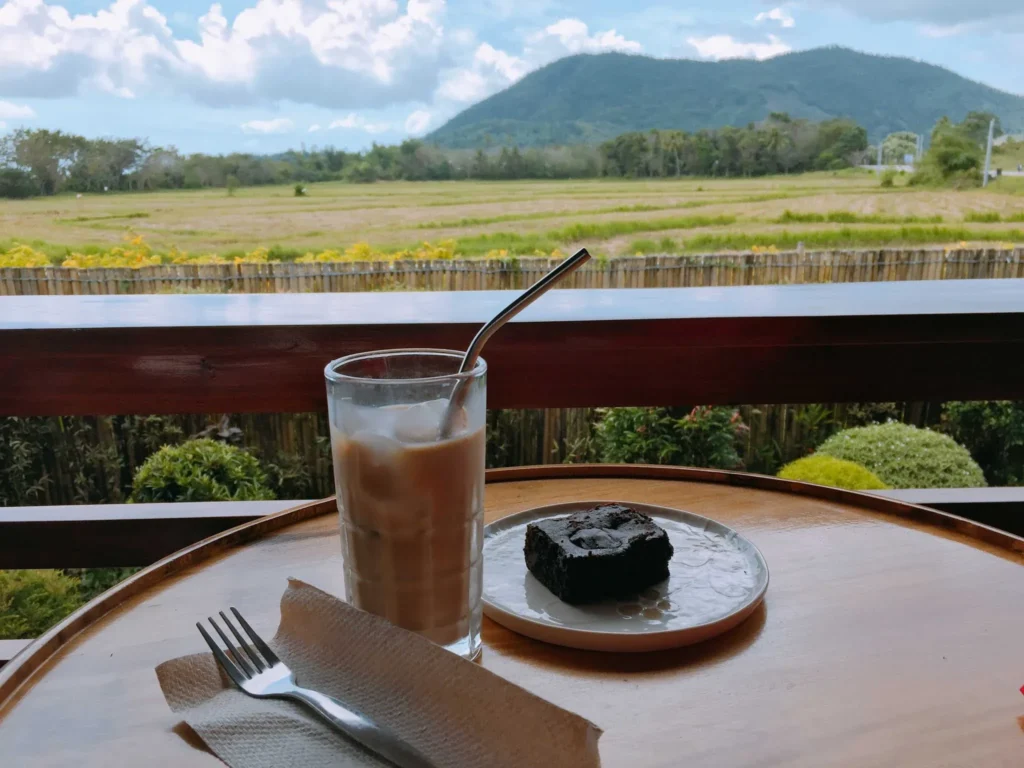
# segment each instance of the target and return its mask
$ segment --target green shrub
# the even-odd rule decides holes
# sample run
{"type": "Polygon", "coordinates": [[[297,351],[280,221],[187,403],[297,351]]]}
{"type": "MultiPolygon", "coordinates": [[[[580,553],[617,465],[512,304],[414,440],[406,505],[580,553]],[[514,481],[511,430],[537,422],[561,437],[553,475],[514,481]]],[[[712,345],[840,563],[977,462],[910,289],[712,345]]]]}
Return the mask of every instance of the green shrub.
{"type": "Polygon", "coordinates": [[[303,183],[297,183],[294,187],[294,197],[302,197],[307,195],[307,189],[303,183]]]}
{"type": "MultiPolygon", "coordinates": [[[[297,454],[285,452],[280,452],[271,460],[265,460],[263,464],[267,477],[267,484],[270,488],[274,498],[283,499],[306,499],[315,497],[314,483],[307,464],[302,457],[297,454]]],[[[330,462],[329,447],[329,441],[321,439],[317,441],[322,449],[326,448],[324,459],[330,462]]]]}
{"type": "Polygon", "coordinates": [[[377,181],[378,175],[376,166],[364,160],[346,165],[342,175],[345,181],[353,183],[372,183],[377,181]]]}
{"type": "Polygon", "coordinates": [[[266,476],[255,457],[241,449],[209,439],[196,439],[174,446],[165,446],[148,458],[135,475],[131,500],[138,502],[215,501],[234,500],[258,500],[275,498],[268,485],[266,476]]]}
{"type": "Polygon", "coordinates": [[[742,468],[742,461],[737,450],[738,440],[746,430],[737,411],[730,408],[698,406],[689,411],[677,409],[636,407],[612,408],[602,412],[602,417],[596,429],[597,450],[603,461],[613,463],[634,463],[663,464],[732,469],[742,468]]]}
{"type": "Polygon", "coordinates": [[[982,487],[987,484],[981,469],[966,450],[947,435],[894,422],[884,424],[847,429],[832,436],[817,449],[819,453],[858,463],[874,473],[885,483],[894,488],[982,487]]]}
{"type": "Polygon", "coordinates": [[[856,463],[821,454],[817,454],[793,461],[781,469],[777,475],[781,478],[852,490],[879,490],[889,488],[876,475],[866,468],[856,463]]]}
{"type": "Polygon", "coordinates": [[[894,186],[896,175],[896,171],[892,169],[888,169],[881,174],[880,186],[884,188],[890,188],[894,186]]]}
{"type": "Polygon", "coordinates": [[[940,123],[934,130],[930,147],[910,179],[910,185],[943,185],[958,188],[980,187],[983,156],[982,148],[955,126],[940,123]]]}
{"type": "Polygon", "coordinates": [[[54,570],[0,570],[0,639],[24,639],[37,637],[74,610],[82,603],[76,579],[54,570]]]}
{"type": "Polygon", "coordinates": [[[965,446],[982,468],[988,482],[993,485],[1024,485],[1024,403],[1007,401],[991,401],[987,402],[950,402],[945,405],[943,415],[943,429],[957,441],[965,446]]]}
{"type": "Polygon", "coordinates": [[[0,168],[0,198],[9,198],[22,199],[40,194],[39,186],[33,180],[29,173],[15,168],[0,168]]]}
{"type": "Polygon", "coordinates": [[[140,570],[140,567],[108,567],[104,568],[64,569],[63,573],[79,581],[79,590],[83,603],[91,600],[140,570]]]}

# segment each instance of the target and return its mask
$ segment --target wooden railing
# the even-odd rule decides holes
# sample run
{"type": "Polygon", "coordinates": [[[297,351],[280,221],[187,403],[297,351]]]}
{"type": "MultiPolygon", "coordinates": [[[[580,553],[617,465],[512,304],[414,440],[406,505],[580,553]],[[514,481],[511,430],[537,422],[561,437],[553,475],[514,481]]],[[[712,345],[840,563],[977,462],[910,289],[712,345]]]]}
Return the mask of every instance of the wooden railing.
{"type": "MultiPolygon", "coordinates": [[[[634,289],[555,291],[494,337],[483,354],[489,363],[489,406],[501,408],[723,403],[816,402],[1009,398],[1022,395],[1024,363],[1024,280],[973,280],[681,289],[634,289]]],[[[327,360],[359,350],[400,347],[465,347],[477,327],[510,298],[507,292],[10,297],[0,301],[0,416],[315,411],[326,407],[322,371],[327,360]]]]}
{"type": "MultiPolygon", "coordinates": [[[[494,337],[487,346],[489,406],[499,408],[742,403],[979,399],[1024,399],[1024,281],[1009,279],[676,289],[565,290],[553,292],[494,337]]],[[[509,300],[509,292],[11,297],[0,300],[0,416],[120,414],[306,412],[325,408],[323,366],[332,358],[372,348],[419,347],[465,348],[478,326],[509,300]]],[[[229,505],[11,508],[0,511],[0,567],[78,567],[100,565],[143,565],[193,541],[242,521],[229,505]]],[[[961,503],[983,504],[984,493],[972,491],[961,503]]]]}

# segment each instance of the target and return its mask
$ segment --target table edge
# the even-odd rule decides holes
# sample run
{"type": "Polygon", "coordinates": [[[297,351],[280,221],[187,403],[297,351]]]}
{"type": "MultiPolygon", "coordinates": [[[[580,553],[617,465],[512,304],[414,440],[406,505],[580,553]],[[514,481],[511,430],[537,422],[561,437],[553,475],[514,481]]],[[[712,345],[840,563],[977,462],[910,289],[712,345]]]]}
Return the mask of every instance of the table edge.
{"type": "MultiPolygon", "coordinates": [[[[487,484],[550,479],[613,478],[701,482],[782,492],[845,504],[950,530],[1019,555],[1024,565],[1024,538],[949,513],[872,494],[747,473],[684,467],[645,465],[576,464],[572,465],[543,465],[487,470],[487,484]]],[[[182,571],[228,549],[297,523],[335,511],[335,499],[331,498],[304,504],[245,523],[200,541],[152,564],[84,605],[31,643],[0,669],[0,721],[9,702],[54,655],[77,635],[125,600],[159,583],[166,577],[182,571]]]]}

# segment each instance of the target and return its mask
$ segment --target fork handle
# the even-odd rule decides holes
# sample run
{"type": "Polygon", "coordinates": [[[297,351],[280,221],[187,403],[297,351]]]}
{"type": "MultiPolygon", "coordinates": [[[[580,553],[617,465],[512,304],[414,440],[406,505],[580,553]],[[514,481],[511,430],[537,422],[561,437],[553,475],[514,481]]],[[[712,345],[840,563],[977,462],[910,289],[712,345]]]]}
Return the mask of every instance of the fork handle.
{"type": "Polygon", "coordinates": [[[283,695],[307,706],[336,728],[371,751],[385,758],[399,768],[438,768],[435,764],[426,759],[423,755],[390,731],[381,727],[359,714],[347,708],[337,700],[316,691],[297,686],[283,695]]]}

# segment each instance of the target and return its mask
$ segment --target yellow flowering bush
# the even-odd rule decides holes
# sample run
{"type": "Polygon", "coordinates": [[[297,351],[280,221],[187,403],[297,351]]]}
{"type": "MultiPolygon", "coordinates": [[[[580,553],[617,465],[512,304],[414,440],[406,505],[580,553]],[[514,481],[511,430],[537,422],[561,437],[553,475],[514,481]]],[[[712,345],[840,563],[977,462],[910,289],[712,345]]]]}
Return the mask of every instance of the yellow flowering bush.
{"type": "Polygon", "coordinates": [[[18,244],[0,254],[0,268],[15,267],[30,268],[52,266],[49,258],[43,253],[23,244],[18,244]]]}
{"type": "Polygon", "coordinates": [[[91,254],[83,254],[74,252],[60,264],[64,267],[75,268],[137,268],[162,264],[161,257],[153,253],[151,248],[144,240],[142,235],[131,234],[126,237],[126,244],[122,247],[115,247],[106,252],[91,254]]]}
{"type": "MultiPolygon", "coordinates": [[[[215,254],[192,254],[174,247],[164,254],[155,253],[141,235],[131,234],[126,239],[125,245],[94,253],[71,252],[56,263],[65,268],[137,268],[167,264],[236,264],[281,262],[268,248],[259,248],[229,258],[215,254]]],[[[424,242],[416,247],[394,251],[379,250],[366,243],[356,243],[343,250],[328,249],[318,252],[308,252],[294,260],[299,263],[362,262],[406,260],[450,260],[458,256],[456,240],[447,240],[434,243],[424,242]]],[[[43,252],[23,244],[17,244],[5,251],[0,251],[0,267],[40,267],[53,266],[55,262],[43,252]]],[[[484,258],[505,260],[514,258],[507,249],[493,249],[485,254],[484,258]]],[[[537,249],[531,255],[539,257],[561,258],[563,254],[557,248],[550,253],[537,249]]]]}
{"type": "Polygon", "coordinates": [[[237,257],[234,259],[234,263],[268,263],[269,251],[265,248],[259,248],[255,250],[248,252],[243,256],[237,257]]]}
{"type": "Polygon", "coordinates": [[[756,245],[752,245],[750,249],[751,252],[757,254],[775,254],[779,253],[779,249],[774,245],[762,246],[756,245]]]}
{"type": "Polygon", "coordinates": [[[455,241],[442,241],[436,244],[424,242],[418,247],[391,252],[376,250],[366,243],[357,243],[341,252],[331,249],[325,250],[318,253],[308,252],[294,261],[300,263],[341,262],[384,261],[409,259],[418,260],[435,260],[442,259],[449,260],[455,257],[455,241]]]}

